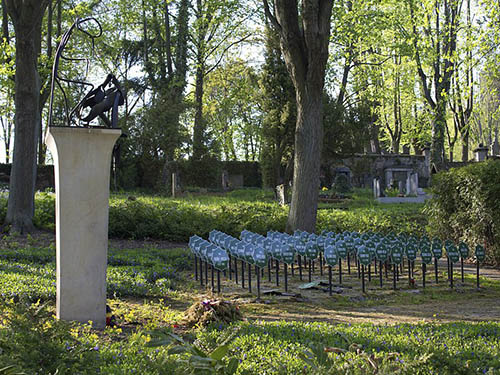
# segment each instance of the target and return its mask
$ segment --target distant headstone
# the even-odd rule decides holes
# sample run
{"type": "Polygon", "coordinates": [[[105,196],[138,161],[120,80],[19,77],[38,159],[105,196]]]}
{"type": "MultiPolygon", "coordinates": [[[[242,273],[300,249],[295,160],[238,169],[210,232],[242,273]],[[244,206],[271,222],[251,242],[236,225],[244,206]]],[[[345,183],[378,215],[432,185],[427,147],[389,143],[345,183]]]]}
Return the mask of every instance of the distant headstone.
{"type": "Polygon", "coordinates": [[[222,190],[225,191],[229,190],[229,175],[227,171],[225,170],[223,170],[221,176],[221,182],[222,190]]]}
{"type": "Polygon", "coordinates": [[[276,186],[276,191],[277,199],[278,203],[282,206],[284,206],[287,204],[286,193],[286,189],[284,184],[282,184],[276,186]]]}

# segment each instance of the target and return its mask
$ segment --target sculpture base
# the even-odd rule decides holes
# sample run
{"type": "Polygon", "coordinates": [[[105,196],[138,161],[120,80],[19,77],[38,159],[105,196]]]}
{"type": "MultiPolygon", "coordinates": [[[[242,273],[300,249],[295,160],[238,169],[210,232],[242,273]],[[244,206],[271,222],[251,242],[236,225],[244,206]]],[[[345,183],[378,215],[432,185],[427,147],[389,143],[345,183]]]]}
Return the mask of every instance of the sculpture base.
{"type": "Polygon", "coordinates": [[[85,323],[91,321],[94,327],[101,328],[106,324],[106,279],[108,236],[109,194],[110,166],[113,146],[121,134],[121,129],[64,127],[49,127],[45,140],[54,160],[56,200],[56,262],[57,284],[56,314],[57,318],[85,323]]]}

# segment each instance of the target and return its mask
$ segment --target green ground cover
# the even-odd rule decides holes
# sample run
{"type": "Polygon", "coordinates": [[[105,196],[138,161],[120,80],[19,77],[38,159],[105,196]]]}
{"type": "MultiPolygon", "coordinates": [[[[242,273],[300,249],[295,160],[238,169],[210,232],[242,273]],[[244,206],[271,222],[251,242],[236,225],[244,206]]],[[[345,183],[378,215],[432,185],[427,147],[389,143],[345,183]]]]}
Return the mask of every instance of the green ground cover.
{"type": "MultiPolygon", "coordinates": [[[[236,237],[244,229],[263,234],[270,230],[285,231],[288,208],[279,206],[273,199],[272,191],[257,189],[242,189],[223,194],[187,194],[177,199],[160,196],[129,193],[112,194],[110,200],[109,233],[112,238],[139,239],[160,239],[172,241],[187,242],[188,238],[195,234],[205,237],[214,228],[236,237]]],[[[317,230],[342,231],[368,231],[424,233],[428,218],[422,212],[423,204],[379,204],[373,200],[369,189],[355,189],[350,199],[337,203],[319,204],[317,230]]],[[[55,196],[51,193],[37,193],[34,223],[39,228],[53,231],[55,226],[55,196]]],[[[0,197],[0,224],[6,213],[6,197],[0,197]]]]}
{"type": "MultiPolygon", "coordinates": [[[[383,289],[378,289],[375,277],[368,285],[369,291],[362,299],[348,294],[329,297],[321,291],[311,292],[304,301],[286,302],[270,297],[269,303],[254,302],[252,295],[231,283],[224,284],[224,297],[242,302],[241,310],[248,320],[230,325],[214,324],[204,328],[187,329],[181,324],[186,308],[207,293],[193,281],[191,255],[186,248],[162,248],[150,240],[186,241],[192,234],[205,236],[214,228],[236,236],[244,228],[263,234],[270,230],[284,231],[287,210],[274,202],[270,191],[246,189],[224,194],[189,194],[177,199],[129,193],[113,194],[110,200],[110,235],[115,238],[135,239],[132,246],[111,246],[108,259],[108,302],[116,317],[116,326],[102,331],[93,330],[91,326],[58,321],[54,318],[55,304],[55,247],[51,232],[54,227],[54,196],[50,193],[37,193],[35,225],[50,232],[41,237],[21,239],[5,235],[0,241],[0,374],[190,374],[203,362],[207,368],[195,373],[214,373],[212,364],[217,364],[219,374],[231,373],[231,358],[237,358],[239,374],[500,374],[500,323],[493,321],[478,322],[457,317],[444,321],[434,318],[446,303],[482,306],[500,301],[500,285],[498,281],[482,278],[483,291],[475,292],[473,275],[466,275],[465,285],[453,292],[446,286],[444,270],[439,274],[443,282],[415,295],[403,281],[400,290],[392,291],[388,281],[383,289]],[[184,346],[151,346],[158,334],[172,331],[184,338],[184,346]],[[398,312],[430,305],[431,312],[421,312],[425,319],[398,319],[398,312]],[[369,322],[372,309],[385,309],[392,312],[375,324],[369,322]],[[357,310],[362,312],[367,318],[354,319],[357,310]],[[197,352],[196,357],[188,354],[189,350],[197,352]],[[207,354],[220,360],[206,359],[207,354]]],[[[421,205],[381,205],[373,201],[369,190],[355,190],[351,198],[337,203],[320,204],[317,229],[423,233],[427,222],[421,205]]],[[[343,281],[359,291],[359,280],[353,275],[343,281]]],[[[0,217],[5,217],[6,197],[0,197],[0,217]]],[[[290,281],[295,289],[297,280],[290,281]]]]}
{"type": "MultiPolygon", "coordinates": [[[[33,238],[23,242],[9,236],[1,239],[0,261],[1,297],[0,308],[0,369],[13,364],[16,373],[37,374],[187,374],[192,370],[193,362],[183,360],[190,354],[173,354],[171,346],[150,346],[152,336],[154,341],[157,330],[175,331],[205,354],[222,347],[228,350],[221,363],[227,363],[232,356],[239,360],[237,374],[457,374],[500,373],[500,323],[458,321],[450,323],[428,322],[379,324],[348,322],[337,324],[327,321],[307,321],[307,309],[315,310],[314,301],[286,305],[278,302],[271,305],[253,302],[241,309],[249,320],[231,325],[219,324],[188,330],[173,328],[180,324],[186,307],[204,293],[192,280],[188,249],[161,249],[151,246],[132,249],[111,248],[109,253],[108,302],[117,318],[116,327],[100,331],[93,330],[89,325],[71,324],[54,320],[55,286],[54,243],[42,246],[33,238]],[[259,312],[274,310],[275,317],[288,313],[287,308],[302,310],[304,319],[268,321],[264,313],[260,318],[259,312]],[[325,355],[324,347],[333,352],[325,355]]],[[[331,310],[348,311],[356,306],[392,305],[396,308],[440,299],[468,301],[475,296],[469,292],[453,293],[442,290],[414,296],[399,292],[383,298],[373,293],[365,300],[354,304],[345,299],[333,299],[327,307],[331,310]]],[[[500,284],[490,281],[486,286],[490,291],[489,297],[500,297],[500,284]]],[[[223,365],[218,373],[227,373],[223,365]]],[[[467,282],[473,285],[473,280],[468,278],[467,282]]]]}

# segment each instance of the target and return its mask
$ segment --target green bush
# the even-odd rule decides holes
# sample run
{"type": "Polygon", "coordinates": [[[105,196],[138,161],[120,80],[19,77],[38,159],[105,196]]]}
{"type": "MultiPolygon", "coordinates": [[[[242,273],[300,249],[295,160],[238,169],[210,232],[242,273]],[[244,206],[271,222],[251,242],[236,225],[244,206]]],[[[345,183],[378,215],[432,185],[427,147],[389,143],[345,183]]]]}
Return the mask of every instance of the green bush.
{"type": "Polygon", "coordinates": [[[485,245],[488,263],[500,264],[500,161],[489,160],[485,162],[472,164],[468,166],[440,173],[433,177],[433,198],[427,203],[425,211],[429,216],[428,230],[430,234],[443,238],[450,238],[456,241],[466,241],[472,248],[477,244],[485,245]]]}
{"type": "MultiPolygon", "coordinates": [[[[282,207],[273,200],[271,190],[251,189],[242,189],[230,192],[224,195],[187,195],[178,199],[143,194],[132,197],[126,194],[113,194],[110,199],[109,222],[109,235],[114,238],[133,239],[159,239],[186,243],[191,235],[197,234],[206,238],[211,230],[216,229],[237,237],[245,229],[265,235],[270,230],[285,232],[288,211],[288,207],[282,207]]],[[[347,231],[358,231],[403,232],[423,234],[427,221],[419,204],[404,204],[385,205],[374,203],[372,197],[359,190],[354,190],[353,199],[337,205],[321,205],[322,209],[318,210],[317,229],[318,233],[324,230],[338,232],[347,231]]],[[[53,231],[55,227],[55,195],[51,193],[37,193],[36,198],[34,222],[37,227],[53,231]]],[[[6,214],[6,199],[0,198],[0,224],[6,214]]]]}

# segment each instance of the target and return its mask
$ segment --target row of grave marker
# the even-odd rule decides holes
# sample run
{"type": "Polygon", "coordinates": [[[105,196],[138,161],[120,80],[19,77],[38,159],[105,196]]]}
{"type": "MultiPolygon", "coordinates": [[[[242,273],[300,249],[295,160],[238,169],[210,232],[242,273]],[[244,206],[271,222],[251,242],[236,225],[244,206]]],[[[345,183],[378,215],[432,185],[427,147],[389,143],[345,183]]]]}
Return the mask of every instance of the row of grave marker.
{"type": "MultiPolygon", "coordinates": [[[[309,262],[309,281],[311,281],[311,273],[314,268],[314,261],[319,257],[321,275],[323,270],[323,257],[329,269],[329,289],[331,294],[332,267],[339,264],[339,275],[341,284],[342,266],[341,259],[347,259],[348,273],[350,273],[350,255],[356,256],[358,265],[358,275],[362,280],[362,288],[365,292],[365,267],[368,267],[368,275],[371,280],[370,266],[374,261],[376,274],[377,261],[380,265],[380,283],[382,287],[382,265],[386,263],[386,276],[387,274],[387,263],[393,265],[393,284],[396,289],[397,267],[403,262],[404,256],[408,259],[409,282],[413,273],[414,264],[419,250],[423,265],[423,285],[425,289],[426,266],[434,260],[435,276],[438,283],[438,259],[443,256],[443,242],[437,238],[431,241],[426,237],[419,238],[412,236],[391,234],[384,236],[377,233],[369,233],[345,232],[337,234],[333,232],[325,232],[321,235],[298,231],[292,235],[271,231],[267,233],[267,237],[245,230],[241,232],[240,240],[214,229],[209,235],[209,242],[198,236],[190,237],[189,245],[195,256],[195,275],[198,280],[198,257],[200,261],[200,282],[203,283],[202,272],[202,263],[205,262],[205,282],[208,283],[208,263],[212,270],[212,288],[214,288],[213,269],[217,269],[218,291],[220,291],[220,271],[226,272],[229,266],[229,278],[232,279],[233,272],[231,258],[235,261],[234,273],[236,282],[238,282],[238,270],[237,259],[241,260],[241,273],[242,287],[245,287],[245,262],[248,266],[248,286],[251,293],[251,267],[255,266],[257,277],[258,293],[260,297],[260,277],[264,267],[268,266],[269,281],[271,281],[271,259],[276,261],[276,284],[279,285],[279,263],[284,262],[285,282],[285,292],[288,288],[287,266],[291,266],[293,275],[296,254],[298,262],[300,277],[302,281],[302,257],[309,262]]],[[[461,260],[462,280],[463,282],[463,259],[469,257],[469,247],[462,241],[457,247],[452,241],[446,240],[444,244],[448,261],[448,278],[453,288],[453,264],[461,260]]],[[[485,259],[485,249],[479,244],[475,250],[477,269],[477,287],[479,287],[479,263],[485,259]]]]}

